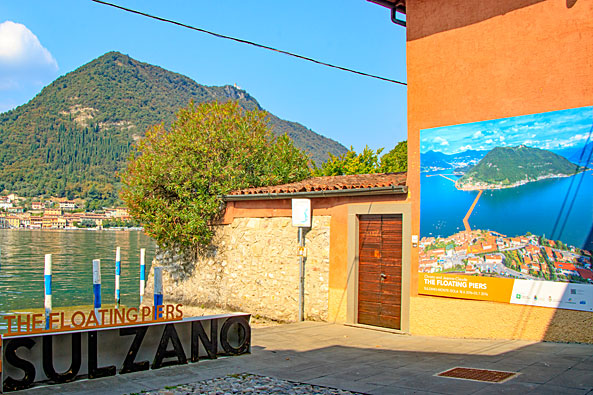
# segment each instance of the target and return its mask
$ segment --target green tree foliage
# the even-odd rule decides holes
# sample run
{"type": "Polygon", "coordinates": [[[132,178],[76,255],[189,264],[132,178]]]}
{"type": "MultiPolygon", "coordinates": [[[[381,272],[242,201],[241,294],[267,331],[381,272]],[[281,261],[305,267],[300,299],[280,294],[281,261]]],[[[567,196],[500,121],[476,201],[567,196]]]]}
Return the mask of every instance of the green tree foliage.
{"type": "Polygon", "coordinates": [[[265,113],[261,111],[245,111],[235,102],[220,103],[215,102],[196,105],[192,102],[188,107],[179,111],[169,131],[163,125],[152,127],[138,145],[130,157],[127,170],[122,176],[123,183],[122,196],[132,215],[143,223],[147,232],[154,238],[160,246],[203,247],[212,242],[213,226],[222,210],[222,195],[238,189],[299,181],[310,176],[308,165],[309,158],[293,144],[287,136],[274,136],[270,131],[265,113]]]}
{"type": "Polygon", "coordinates": [[[381,172],[407,172],[408,168],[407,163],[407,141],[402,141],[397,144],[392,150],[385,154],[381,158],[381,172]]]}
{"type": "Polygon", "coordinates": [[[366,174],[381,173],[400,172],[407,171],[407,140],[399,143],[389,152],[380,157],[380,155],[384,149],[380,148],[375,151],[366,146],[361,153],[357,153],[351,146],[347,153],[337,156],[329,153],[329,160],[313,170],[314,176],[326,176],[356,174],[366,174]]]}

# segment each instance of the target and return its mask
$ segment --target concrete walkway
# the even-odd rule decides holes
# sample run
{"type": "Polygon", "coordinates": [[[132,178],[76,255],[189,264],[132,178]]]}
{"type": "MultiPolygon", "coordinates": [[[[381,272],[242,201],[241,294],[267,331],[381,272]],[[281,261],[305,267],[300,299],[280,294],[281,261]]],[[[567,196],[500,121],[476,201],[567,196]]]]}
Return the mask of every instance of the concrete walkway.
{"type": "Polygon", "coordinates": [[[127,394],[159,389],[237,373],[251,373],[259,375],[370,394],[405,394],[409,393],[450,394],[530,393],[537,394],[593,394],[593,345],[530,342],[522,341],[453,339],[401,335],[363,328],[323,323],[307,322],[303,323],[252,329],[252,353],[244,356],[201,361],[197,363],[100,379],[80,381],[63,385],[30,389],[17,393],[36,394],[79,393],[92,394],[127,394]],[[495,384],[440,377],[434,375],[457,366],[519,372],[519,375],[501,384],[495,384]]]}

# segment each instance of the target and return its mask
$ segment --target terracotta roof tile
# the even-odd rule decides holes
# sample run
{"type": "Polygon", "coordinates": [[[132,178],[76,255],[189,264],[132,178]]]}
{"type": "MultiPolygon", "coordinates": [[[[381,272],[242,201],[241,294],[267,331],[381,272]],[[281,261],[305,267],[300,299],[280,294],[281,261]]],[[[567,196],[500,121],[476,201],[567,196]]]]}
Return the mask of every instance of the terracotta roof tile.
{"type": "Polygon", "coordinates": [[[387,173],[367,174],[332,176],[316,177],[293,183],[273,186],[242,189],[231,192],[230,195],[246,195],[267,194],[290,193],[320,191],[377,188],[395,186],[405,186],[407,173],[403,172],[399,173],[387,173]]]}

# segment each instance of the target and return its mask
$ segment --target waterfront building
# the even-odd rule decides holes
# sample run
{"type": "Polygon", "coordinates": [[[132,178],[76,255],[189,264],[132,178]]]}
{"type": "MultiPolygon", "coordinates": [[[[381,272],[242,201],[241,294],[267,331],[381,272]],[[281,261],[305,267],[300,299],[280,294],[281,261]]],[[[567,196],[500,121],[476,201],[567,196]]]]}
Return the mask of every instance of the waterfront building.
{"type": "Polygon", "coordinates": [[[46,203],[38,201],[40,202],[32,202],[31,207],[34,210],[41,210],[45,209],[45,204],[46,203]]]}
{"type": "Polygon", "coordinates": [[[66,200],[66,201],[59,202],[59,208],[62,210],[67,211],[71,211],[76,209],[77,207],[76,203],[73,201],[66,200]]]}

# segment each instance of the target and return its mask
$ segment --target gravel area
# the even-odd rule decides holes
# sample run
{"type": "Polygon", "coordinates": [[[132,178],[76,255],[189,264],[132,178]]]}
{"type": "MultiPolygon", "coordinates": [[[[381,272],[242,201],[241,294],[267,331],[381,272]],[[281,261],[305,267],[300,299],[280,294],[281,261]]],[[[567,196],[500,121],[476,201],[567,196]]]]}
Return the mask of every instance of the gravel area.
{"type": "Polygon", "coordinates": [[[301,383],[297,383],[269,377],[249,374],[233,374],[228,376],[172,387],[168,387],[164,389],[142,393],[142,395],[170,395],[193,394],[221,395],[238,394],[289,394],[293,395],[308,394],[333,395],[346,395],[361,394],[353,392],[301,383]]]}

